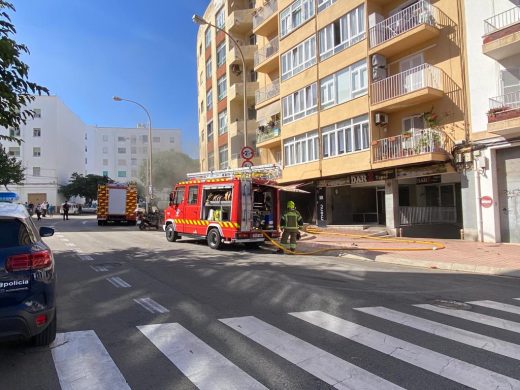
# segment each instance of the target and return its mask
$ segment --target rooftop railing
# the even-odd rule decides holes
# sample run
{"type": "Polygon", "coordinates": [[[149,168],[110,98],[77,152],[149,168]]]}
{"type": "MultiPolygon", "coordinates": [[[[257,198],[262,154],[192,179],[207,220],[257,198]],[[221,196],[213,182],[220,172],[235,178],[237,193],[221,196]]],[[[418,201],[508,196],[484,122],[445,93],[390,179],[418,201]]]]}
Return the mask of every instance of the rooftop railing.
{"type": "Polygon", "coordinates": [[[485,35],[487,35],[520,22],[520,7],[515,7],[501,13],[495,15],[485,20],[484,19],[484,23],[485,35]]]}

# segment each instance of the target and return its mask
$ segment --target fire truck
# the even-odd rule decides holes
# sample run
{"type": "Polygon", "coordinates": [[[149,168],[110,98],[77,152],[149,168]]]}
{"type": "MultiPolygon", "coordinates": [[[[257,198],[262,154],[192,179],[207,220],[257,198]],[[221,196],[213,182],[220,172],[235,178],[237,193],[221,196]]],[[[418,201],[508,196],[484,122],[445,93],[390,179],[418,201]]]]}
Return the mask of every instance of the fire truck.
{"type": "Polygon", "coordinates": [[[214,249],[218,249],[224,244],[242,243],[249,247],[258,247],[265,239],[264,233],[273,238],[279,237],[278,223],[279,219],[279,188],[274,180],[280,177],[281,171],[279,165],[263,165],[261,166],[188,174],[188,179],[176,184],[173,191],[170,195],[170,205],[165,211],[165,221],[164,228],[167,240],[173,242],[183,237],[193,238],[206,240],[209,246],[214,249]]]}
{"type": "Polygon", "coordinates": [[[118,184],[114,184],[98,185],[98,191],[97,220],[99,226],[104,225],[111,221],[116,222],[125,221],[129,224],[134,225],[136,224],[136,215],[135,211],[137,206],[137,189],[135,185],[118,184]]]}

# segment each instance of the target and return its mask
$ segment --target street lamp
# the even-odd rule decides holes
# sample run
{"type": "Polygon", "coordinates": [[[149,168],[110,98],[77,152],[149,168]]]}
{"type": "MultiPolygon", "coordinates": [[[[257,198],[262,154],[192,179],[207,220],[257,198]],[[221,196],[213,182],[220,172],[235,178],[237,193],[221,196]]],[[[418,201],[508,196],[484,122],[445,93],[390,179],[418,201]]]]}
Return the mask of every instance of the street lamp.
{"type": "Polygon", "coordinates": [[[150,212],[149,211],[150,203],[153,198],[152,170],[152,124],[151,117],[147,109],[141,104],[135,101],[128,99],[122,98],[118,96],[114,96],[113,100],[117,102],[124,101],[132,103],[137,105],[142,108],[145,112],[148,118],[148,175],[147,173],[148,179],[148,192],[146,198],[146,213],[150,212]]]}
{"type": "Polygon", "coordinates": [[[244,100],[243,104],[244,118],[244,146],[247,146],[247,106],[246,71],[246,65],[244,56],[241,48],[237,41],[225,30],[209,22],[200,16],[195,14],[194,13],[192,19],[195,24],[201,25],[208,25],[215,28],[220,31],[226,34],[232,41],[239,51],[242,63],[243,73],[243,88],[244,100]]]}

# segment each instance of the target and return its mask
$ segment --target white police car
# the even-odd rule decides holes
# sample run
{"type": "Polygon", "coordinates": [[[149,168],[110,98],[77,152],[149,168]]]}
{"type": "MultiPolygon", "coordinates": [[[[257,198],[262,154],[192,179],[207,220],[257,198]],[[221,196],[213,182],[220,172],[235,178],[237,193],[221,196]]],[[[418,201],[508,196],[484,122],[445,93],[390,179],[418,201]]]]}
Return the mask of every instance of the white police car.
{"type": "Polygon", "coordinates": [[[40,346],[49,344],[55,339],[57,319],[56,315],[55,296],[56,275],[53,255],[49,247],[40,238],[54,235],[54,230],[47,227],[41,227],[37,229],[24,206],[10,202],[16,201],[16,194],[2,192],[0,196],[0,340],[17,338],[32,339],[34,345],[40,346]]]}

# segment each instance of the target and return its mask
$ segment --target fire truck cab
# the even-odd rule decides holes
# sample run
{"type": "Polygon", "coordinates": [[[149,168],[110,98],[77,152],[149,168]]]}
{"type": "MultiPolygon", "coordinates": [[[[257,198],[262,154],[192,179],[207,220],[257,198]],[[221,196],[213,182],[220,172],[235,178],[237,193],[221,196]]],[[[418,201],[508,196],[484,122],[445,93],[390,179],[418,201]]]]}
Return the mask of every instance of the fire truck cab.
{"type": "Polygon", "coordinates": [[[214,249],[219,249],[222,244],[242,243],[250,247],[258,247],[265,239],[264,233],[273,238],[279,237],[278,223],[279,217],[279,192],[276,185],[272,184],[272,178],[278,174],[279,167],[275,165],[268,165],[248,168],[242,168],[192,174],[188,174],[188,180],[176,184],[173,191],[170,195],[170,205],[165,211],[165,223],[164,228],[167,240],[173,242],[183,237],[202,239],[206,240],[209,246],[214,249]]]}

